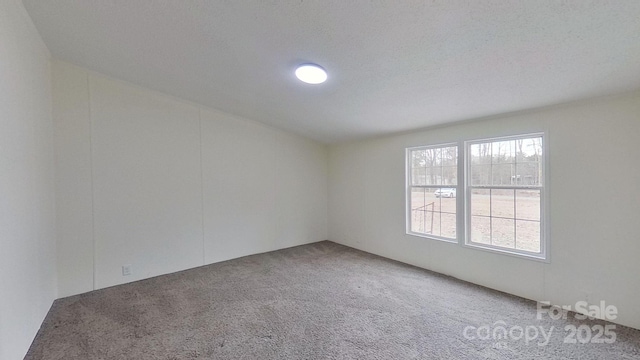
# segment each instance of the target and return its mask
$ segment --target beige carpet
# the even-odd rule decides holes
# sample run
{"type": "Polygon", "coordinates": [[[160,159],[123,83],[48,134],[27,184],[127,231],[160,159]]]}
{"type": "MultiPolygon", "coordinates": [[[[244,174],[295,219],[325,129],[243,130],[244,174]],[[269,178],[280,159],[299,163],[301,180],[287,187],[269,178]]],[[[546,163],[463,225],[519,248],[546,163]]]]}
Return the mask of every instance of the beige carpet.
{"type": "Polygon", "coordinates": [[[615,331],[617,338],[613,344],[564,344],[566,325],[607,325],[602,321],[578,322],[570,315],[568,320],[536,320],[536,303],[328,242],[314,244],[242,258],[62,299],[55,302],[25,359],[164,359],[534,359],[640,359],[640,331],[618,326],[615,331]],[[477,328],[503,325],[511,330],[515,327],[542,326],[547,333],[552,326],[556,329],[544,347],[542,335],[527,342],[516,329],[508,339],[489,338],[477,328]]]}

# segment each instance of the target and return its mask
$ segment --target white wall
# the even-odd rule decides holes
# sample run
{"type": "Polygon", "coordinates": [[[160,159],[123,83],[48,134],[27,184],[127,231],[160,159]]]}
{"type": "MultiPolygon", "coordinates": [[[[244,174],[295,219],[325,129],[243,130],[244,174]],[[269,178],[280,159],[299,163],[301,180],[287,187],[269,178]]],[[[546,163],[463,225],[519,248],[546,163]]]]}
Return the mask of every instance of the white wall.
{"type": "Polygon", "coordinates": [[[54,120],[55,124],[58,209],[58,272],[61,297],[233,258],[327,239],[327,148],[323,145],[255,122],[225,114],[103,76],[63,62],[54,62],[54,120]],[[132,276],[122,276],[121,266],[131,264],[132,276]]]}
{"type": "Polygon", "coordinates": [[[50,55],[19,0],[1,0],[0,5],[0,270],[0,359],[19,359],[24,356],[53,301],[56,297],[55,237],[53,147],[53,134],[51,114],[51,92],[50,55]]]}
{"type": "Polygon", "coordinates": [[[557,305],[573,305],[582,299],[597,304],[601,299],[619,308],[619,323],[640,329],[640,309],[637,305],[640,298],[638,222],[640,211],[640,168],[637,164],[640,139],[640,92],[619,97],[595,100],[549,109],[460,124],[452,126],[331,146],[329,158],[329,239],[343,244],[534,300],[548,300],[557,305]],[[453,244],[405,235],[405,147],[539,131],[546,131],[550,157],[549,171],[551,263],[544,263],[466,248],[453,244]]]}
{"type": "Polygon", "coordinates": [[[202,146],[204,197],[205,264],[259,252],[263,252],[327,239],[327,153],[326,148],[306,139],[282,132],[245,119],[231,117],[225,114],[202,109],[202,146]]]}

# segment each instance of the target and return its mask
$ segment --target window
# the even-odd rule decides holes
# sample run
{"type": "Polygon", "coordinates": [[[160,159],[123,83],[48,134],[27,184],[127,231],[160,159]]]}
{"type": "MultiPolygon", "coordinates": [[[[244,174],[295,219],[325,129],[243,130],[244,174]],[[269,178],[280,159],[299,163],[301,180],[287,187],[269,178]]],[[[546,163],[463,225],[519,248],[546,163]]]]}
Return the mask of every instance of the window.
{"type": "Polygon", "coordinates": [[[458,153],[463,143],[408,148],[406,153],[407,169],[407,234],[460,243],[466,246],[544,260],[548,258],[545,230],[547,225],[545,221],[545,151],[543,134],[529,134],[517,136],[469,141],[464,142],[464,152],[458,153]],[[464,178],[464,186],[459,185],[458,177],[464,178]]]}
{"type": "Polygon", "coordinates": [[[408,172],[407,201],[407,207],[408,232],[415,235],[426,236],[442,240],[456,241],[457,215],[456,205],[458,165],[458,145],[443,145],[431,147],[421,147],[407,149],[408,172]]]}
{"type": "Polygon", "coordinates": [[[469,208],[467,212],[468,231],[467,244],[544,258],[545,250],[542,214],[544,194],[544,167],[543,138],[540,134],[518,137],[504,138],[467,142],[467,162],[469,166],[466,172],[467,198],[469,208]]]}

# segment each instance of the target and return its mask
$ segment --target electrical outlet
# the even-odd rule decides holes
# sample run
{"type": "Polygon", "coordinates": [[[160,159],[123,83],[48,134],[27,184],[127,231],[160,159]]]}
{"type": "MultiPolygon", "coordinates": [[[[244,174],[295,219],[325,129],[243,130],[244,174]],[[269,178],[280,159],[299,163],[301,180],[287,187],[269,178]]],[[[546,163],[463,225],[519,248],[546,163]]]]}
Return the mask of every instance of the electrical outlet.
{"type": "Polygon", "coordinates": [[[124,276],[128,276],[132,274],[131,265],[129,264],[127,265],[123,265],[122,268],[122,275],[124,276]]]}

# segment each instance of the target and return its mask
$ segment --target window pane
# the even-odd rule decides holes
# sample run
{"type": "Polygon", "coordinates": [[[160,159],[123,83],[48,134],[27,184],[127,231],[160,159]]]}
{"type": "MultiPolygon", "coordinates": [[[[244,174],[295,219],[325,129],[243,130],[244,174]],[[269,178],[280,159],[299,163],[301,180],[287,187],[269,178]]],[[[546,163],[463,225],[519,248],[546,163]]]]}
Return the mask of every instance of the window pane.
{"type": "Polygon", "coordinates": [[[410,206],[411,210],[410,231],[427,235],[431,235],[454,239],[456,235],[456,188],[438,188],[434,189],[428,188],[412,188],[411,193],[410,206]],[[445,224],[441,223],[444,218],[445,224]]]}
{"type": "Polygon", "coordinates": [[[441,162],[440,155],[440,148],[434,149],[425,149],[425,163],[427,168],[426,173],[427,171],[427,184],[434,185],[441,184],[442,172],[441,162]]]}
{"type": "Polygon", "coordinates": [[[443,182],[442,185],[457,185],[457,166],[444,166],[442,169],[443,178],[443,182]]]}
{"type": "Polygon", "coordinates": [[[491,199],[491,217],[498,217],[515,218],[515,203],[514,190],[490,189],[491,199]]]}
{"type": "Polygon", "coordinates": [[[412,150],[410,154],[411,176],[411,185],[425,185],[425,150],[412,150]]]}
{"type": "Polygon", "coordinates": [[[515,165],[508,163],[504,163],[500,164],[493,164],[491,168],[492,176],[492,185],[512,185],[515,177],[515,165]]]}
{"type": "Polygon", "coordinates": [[[452,147],[436,148],[431,148],[416,150],[412,150],[410,154],[411,158],[410,161],[412,180],[411,185],[457,185],[457,146],[452,147]]]}
{"type": "Polygon", "coordinates": [[[495,164],[514,163],[515,159],[515,141],[500,141],[492,143],[492,163],[495,164]]]}
{"type": "Polygon", "coordinates": [[[521,185],[542,185],[542,155],[543,157],[542,137],[534,137],[532,138],[527,138],[514,140],[516,155],[516,176],[518,176],[521,185]]]}
{"type": "Polygon", "coordinates": [[[425,180],[425,169],[424,167],[421,167],[417,168],[412,168],[411,172],[412,174],[412,184],[410,185],[426,185],[425,180]]]}
{"type": "Polygon", "coordinates": [[[516,219],[531,220],[540,221],[540,190],[516,190],[516,219]]]}
{"type": "Polygon", "coordinates": [[[412,188],[411,191],[412,196],[411,197],[411,208],[419,207],[425,205],[426,197],[432,196],[428,193],[430,189],[422,188],[416,187],[418,188],[412,188]]]}
{"type": "Polygon", "coordinates": [[[453,214],[441,213],[441,236],[448,238],[456,238],[456,216],[457,215],[453,214]]]}
{"type": "Polygon", "coordinates": [[[427,167],[426,170],[426,184],[429,185],[440,185],[441,183],[442,169],[441,167],[427,167]]]}
{"type": "Polygon", "coordinates": [[[457,148],[458,147],[454,146],[452,147],[448,147],[442,148],[441,155],[441,165],[444,166],[456,166],[457,162],[457,148]]]}
{"type": "Polygon", "coordinates": [[[518,162],[515,167],[515,177],[517,181],[514,182],[514,185],[519,185],[530,186],[532,185],[537,186],[541,185],[541,163],[538,161],[533,161],[527,160],[522,162],[518,162]]]}
{"type": "Polygon", "coordinates": [[[540,236],[540,222],[534,221],[530,221],[516,220],[516,239],[517,249],[539,253],[541,249],[540,246],[541,237],[540,236]]]}
{"type": "Polygon", "coordinates": [[[411,231],[420,233],[424,232],[425,226],[424,220],[425,214],[423,213],[427,210],[425,208],[426,198],[426,189],[422,188],[412,188],[411,193],[410,203],[411,215],[411,231]]]}
{"type": "Polygon", "coordinates": [[[490,190],[486,189],[473,189],[471,196],[471,215],[477,215],[490,216],[490,190]]]}
{"type": "Polygon", "coordinates": [[[433,189],[431,190],[435,192],[431,194],[433,197],[431,201],[433,202],[433,206],[432,210],[439,212],[441,212],[441,200],[439,191],[443,189],[433,189]]]}
{"type": "Polygon", "coordinates": [[[428,234],[436,236],[441,236],[441,216],[440,212],[427,212],[427,223],[431,225],[431,229],[428,229],[427,235],[428,234]]]}
{"type": "Polygon", "coordinates": [[[471,221],[471,241],[484,244],[491,244],[491,230],[490,218],[477,216],[472,216],[471,221]]]}
{"type": "Polygon", "coordinates": [[[482,143],[480,144],[472,144],[470,147],[470,160],[472,165],[483,164],[491,164],[491,143],[482,143]]]}
{"type": "Polygon", "coordinates": [[[491,185],[491,164],[485,164],[483,165],[472,165],[471,170],[471,181],[472,185],[480,186],[485,185],[491,185]]]}
{"type": "Polygon", "coordinates": [[[441,148],[431,148],[425,150],[427,155],[427,165],[430,166],[440,166],[441,164],[441,148]]]}
{"type": "Polygon", "coordinates": [[[437,192],[434,194],[439,197],[436,205],[438,211],[445,212],[455,214],[456,212],[456,197],[457,193],[455,188],[441,188],[439,193],[437,192]]]}
{"type": "Polygon", "coordinates": [[[424,162],[425,156],[425,151],[426,150],[423,149],[419,150],[412,150],[411,153],[411,166],[415,168],[418,167],[423,167],[425,164],[425,160],[424,162]]]}
{"type": "Polygon", "coordinates": [[[509,248],[515,248],[515,221],[511,219],[491,218],[491,237],[492,245],[504,247],[509,248]]]}

